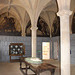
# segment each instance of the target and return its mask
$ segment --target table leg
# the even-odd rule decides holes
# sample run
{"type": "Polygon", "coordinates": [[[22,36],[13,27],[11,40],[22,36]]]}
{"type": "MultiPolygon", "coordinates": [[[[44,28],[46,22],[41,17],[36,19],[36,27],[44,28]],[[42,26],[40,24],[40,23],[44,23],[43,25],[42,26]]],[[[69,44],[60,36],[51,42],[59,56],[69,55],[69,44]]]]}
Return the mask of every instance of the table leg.
{"type": "Polygon", "coordinates": [[[51,72],[51,75],[54,75],[55,70],[54,68],[51,72]]]}
{"type": "Polygon", "coordinates": [[[11,55],[10,57],[10,63],[11,61],[11,55]]]}
{"type": "Polygon", "coordinates": [[[39,73],[36,75],[41,75],[39,73]]]}
{"type": "Polygon", "coordinates": [[[20,59],[20,70],[22,67],[22,63],[20,59]]]}
{"type": "Polygon", "coordinates": [[[27,75],[27,63],[26,65],[26,75],[27,75]]]}
{"type": "Polygon", "coordinates": [[[40,73],[36,72],[35,75],[40,75],[40,73]]]}

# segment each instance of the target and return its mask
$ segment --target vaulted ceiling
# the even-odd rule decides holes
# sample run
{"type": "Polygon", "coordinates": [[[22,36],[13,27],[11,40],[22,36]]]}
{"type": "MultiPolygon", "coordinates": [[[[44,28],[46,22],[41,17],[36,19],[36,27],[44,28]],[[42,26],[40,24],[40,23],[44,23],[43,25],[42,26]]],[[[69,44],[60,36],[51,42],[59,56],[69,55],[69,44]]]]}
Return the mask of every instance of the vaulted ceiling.
{"type": "MultiPolygon", "coordinates": [[[[19,21],[19,22],[22,28],[22,24],[23,25],[25,29],[26,27],[26,26],[30,19],[32,22],[34,19],[37,20],[39,15],[42,17],[49,26],[49,28],[53,29],[52,26],[54,20],[57,12],[58,12],[59,9],[58,8],[57,1],[55,0],[0,0],[0,15],[1,15],[6,12],[7,14],[9,11],[9,16],[13,15],[12,16],[18,21],[19,21]]],[[[70,10],[75,11],[75,0],[71,0],[71,3],[70,10]]],[[[1,17],[0,19],[1,21],[1,17]]]]}

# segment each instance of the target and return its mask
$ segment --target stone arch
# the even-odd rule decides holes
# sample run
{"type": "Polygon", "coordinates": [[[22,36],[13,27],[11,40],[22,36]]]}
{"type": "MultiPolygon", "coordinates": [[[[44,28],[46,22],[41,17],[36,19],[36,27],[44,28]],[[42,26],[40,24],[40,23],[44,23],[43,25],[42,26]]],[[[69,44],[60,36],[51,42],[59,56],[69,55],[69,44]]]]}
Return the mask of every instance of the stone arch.
{"type": "MultiPolygon", "coordinates": [[[[5,10],[7,7],[8,6],[4,6],[4,7],[0,9],[1,13],[1,14],[9,11],[5,10]]],[[[15,18],[18,19],[16,20],[20,21],[20,16],[19,16],[15,18]]],[[[14,13],[13,11],[10,13],[14,13]]],[[[13,15],[16,16],[15,14],[13,15]]]]}
{"type": "MultiPolygon", "coordinates": [[[[14,12],[12,10],[9,13],[13,14],[14,13],[14,15],[13,16],[16,17],[16,18],[20,22],[20,25],[21,25],[21,30],[23,29],[23,26],[24,28],[27,27],[25,26],[26,23],[25,23],[25,14],[24,14],[24,18],[22,18],[21,14],[17,8],[15,8],[16,6],[25,9],[22,6],[15,4],[15,5],[11,5],[12,8],[15,10],[14,12]]],[[[1,13],[3,13],[7,11],[8,12],[8,8],[7,7],[9,7],[6,5],[3,8],[0,9],[2,11],[1,13]],[[6,8],[7,8],[7,9],[6,8]],[[5,9],[6,9],[6,10],[5,9]]],[[[25,11],[27,13],[27,16],[29,16],[29,14],[27,13],[27,11],[25,11]]],[[[24,31],[25,31],[25,30],[24,31]]]]}
{"type": "MultiPolygon", "coordinates": [[[[48,25],[47,24],[43,18],[41,17],[39,17],[37,24],[38,29],[37,32],[37,36],[42,36],[49,37],[50,36],[49,29],[48,25]]],[[[31,28],[31,21],[29,21],[26,27],[26,31],[25,32],[27,33],[27,29],[30,28],[31,28]]],[[[28,36],[32,35],[30,34],[28,34],[28,36]]],[[[27,35],[27,34],[26,34],[26,35],[27,35]]]]}
{"type": "Polygon", "coordinates": [[[60,36],[60,20],[59,16],[56,15],[56,16],[53,22],[53,27],[52,36],[60,36]]]}
{"type": "Polygon", "coordinates": [[[75,32],[75,12],[74,12],[72,20],[72,34],[74,34],[75,32]]]}
{"type": "Polygon", "coordinates": [[[10,13],[5,12],[4,14],[3,12],[0,16],[0,34],[2,35],[15,36],[21,36],[21,29],[19,21],[10,13]],[[10,14],[10,15],[9,16],[9,14],[10,14]],[[18,27],[19,27],[19,28],[18,29],[18,27]]]}
{"type": "Polygon", "coordinates": [[[31,26],[31,21],[30,19],[28,23],[27,23],[25,31],[26,35],[27,36],[31,36],[31,28],[30,30],[31,26]],[[29,29],[29,33],[27,35],[28,27],[29,29]]]}
{"type": "MultiPolygon", "coordinates": [[[[50,1],[43,7],[43,9],[41,10],[41,12],[40,12],[40,16],[42,12],[46,12],[47,13],[47,12],[51,12],[51,10],[48,11],[46,10],[47,7],[50,7],[49,4],[51,4],[52,1],[50,1]]],[[[51,34],[50,37],[52,37],[52,33],[51,32],[52,31],[52,23],[50,22],[51,20],[50,20],[50,17],[48,13],[47,16],[49,20],[48,20],[48,23],[47,23],[49,25],[50,33],[51,34]],[[50,24],[51,23],[51,24],[50,24]],[[50,26],[51,25],[51,26],[50,26]]],[[[57,1],[54,1],[55,2],[55,6],[54,6],[56,9],[55,10],[52,10],[52,12],[57,13],[58,10],[58,2],[57,1]]]]}
{"type": "Polygon", "coordinates": [[[26,11],[25,13],[24,17],[24,21],[25,31],[26,34],[27,28],[25,27],[29,27],[26,25],[29,25],[29,21],[31,23],[29,15],[26,11]]]}
{"type": "Polygon", "coordinates": [[[42,32],[43,36],[48,36],[49,37],[50,36],[49,27],[45,20],[41,17],[39,17],[37,25],[38,29],[38,30],[42,32]]]}

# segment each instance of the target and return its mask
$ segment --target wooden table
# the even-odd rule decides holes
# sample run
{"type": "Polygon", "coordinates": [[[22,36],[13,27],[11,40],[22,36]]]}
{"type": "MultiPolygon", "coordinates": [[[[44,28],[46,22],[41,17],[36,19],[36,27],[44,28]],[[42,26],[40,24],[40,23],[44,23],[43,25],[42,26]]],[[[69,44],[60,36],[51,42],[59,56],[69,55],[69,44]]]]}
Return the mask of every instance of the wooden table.
{"type": "MultiPolygon", "coordinates": [[[[55,72],[56,66],[46,63],[39,64],[39,65],[37,64],[37,65],[29,63],[27,61],[25,61],[25,58],[23,57],[20,58],[20,69],[24,75],[29,75],[27,74],[27,71],[29,69],[32,70],[35,74],[33,74],[33,75],[40,75],[40,73],[45,71],[50,71],[51,72],[51,75],[54,75],[54,72],[55,72]],[[22,68],[22,63],[24,63],[26,67],[25,68],[22,68]],[[25,72],[23,70],[25,70],[25,72]]],[[[31,75],[32,75],[32,74],[31,75]]]]}

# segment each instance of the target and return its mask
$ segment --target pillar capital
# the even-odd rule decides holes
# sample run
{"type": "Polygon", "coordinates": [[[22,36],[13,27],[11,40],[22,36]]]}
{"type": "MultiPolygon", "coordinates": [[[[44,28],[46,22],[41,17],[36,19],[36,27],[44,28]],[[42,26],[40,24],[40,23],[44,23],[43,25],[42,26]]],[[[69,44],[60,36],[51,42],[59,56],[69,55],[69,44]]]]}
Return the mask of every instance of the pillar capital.
{"type": "Polygon", "coordinates": [[[33,26],[35,27],[31,27],[31,30],[37,30],[39,28],[37,27],[33,26]]]}
{"type": "Polygon", "coordinates": [[[64,10],[59,10],[57,14],[59,16],[70,16],[72,13],[72,11],[63,9],[64,10]]]}
{"type": "Polygon", "coordinates": [[[25,37],[26,35],[26,33],[24,32],[22,32],[21,36],[25,37]]]}

